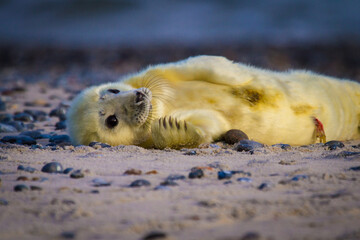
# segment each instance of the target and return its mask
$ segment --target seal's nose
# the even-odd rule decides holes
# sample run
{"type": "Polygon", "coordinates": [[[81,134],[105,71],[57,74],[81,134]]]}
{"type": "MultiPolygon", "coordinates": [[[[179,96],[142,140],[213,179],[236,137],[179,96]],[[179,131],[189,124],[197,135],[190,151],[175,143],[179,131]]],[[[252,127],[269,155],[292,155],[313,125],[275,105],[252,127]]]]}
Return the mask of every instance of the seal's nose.
{"type": "Polygon", "coordinates": [[[145,97],[145,94],[144,93],[140,91],[136,91],[136,97],[135,102],[138,103],[143,101],[145,97]]]}

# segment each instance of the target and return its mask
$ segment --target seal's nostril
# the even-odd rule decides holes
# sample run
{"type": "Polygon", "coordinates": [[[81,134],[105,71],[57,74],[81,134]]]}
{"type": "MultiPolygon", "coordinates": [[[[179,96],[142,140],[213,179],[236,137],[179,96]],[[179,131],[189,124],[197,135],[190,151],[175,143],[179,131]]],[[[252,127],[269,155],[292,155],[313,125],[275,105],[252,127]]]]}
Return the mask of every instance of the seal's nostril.
{"type": "Polygon", "coordinates": [[[136,94],[136,98],[135,102],[138,103],[144,100],[145,96],[144,93],[143,93],[139,91],[137,91],[136,94]]]}

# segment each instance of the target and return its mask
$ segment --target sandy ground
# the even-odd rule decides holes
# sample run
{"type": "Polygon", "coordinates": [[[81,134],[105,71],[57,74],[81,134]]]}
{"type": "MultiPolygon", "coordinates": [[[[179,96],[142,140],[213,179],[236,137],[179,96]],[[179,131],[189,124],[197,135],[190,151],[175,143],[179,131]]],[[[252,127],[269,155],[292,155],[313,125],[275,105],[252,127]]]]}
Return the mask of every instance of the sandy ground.
{"type": "MultiPolygon", "coordinates": [[[[345,142],[345,147],[332,150],[322,144],[284,149],[268,146],[256,150],[253,154],[233,150],[233,146],[219,143],[190,150],[148,150],[134,146],[120,146],[108,148],[81,146],[55,146],[42,149],[33,149],[29,146],[4,143],[0,145],[0,239],[7,239],[360,239],[360,172],[349,169],[360,165],[360,155],[348,153],[360,153],[360,141],[345,142]],[[67,174],[51,174],[40,171],[47,162],[60,162],[64,168],[82,169],[84,178],[73,179],[67,174]],[[177,186],[159,186],[172,174],[184,175],[185,179],[175,181],[177,186]],[[219,180],[217,176],[219,170],[244,171],[233,175],[231,179],[219,180]],[[189,179],[188,175],[193,167],[203,168],[204,177],[197,179],[189,179]],[[149,181],[152,185],[135,188],[128,186],[136,179],[144,179],[149,181]],[[17,184],[40,187],[40,190],[13,191],[17,184]],[[99,178],[108,182],[110,186],[97,187],[93,180],[99,178]],[[142,175],[129,175],[123,173],[130,169],[142,170],[142,175]],[[17,169],[19,165],[37,169],[32,173],[17,169]],[[249,177],[251,182],[237,181],[242,177],[249,177]],[[266,188],[258,189],[262,183],[266,183],[266,188]]],[[[30,107],[24,107],[26,102],[47,102],[51,106],[38,106],[29,108],[49,112],[61,102],[67,101],[72,94],[59,88],[53,89],[37,84],[28,84],[25,92],[7,95],[9,112],[14,113],[30,107]]],[[[43,122],[35,122],[35,129],[43,129],[43,133],[56,134],[67,134],[64,130],[55,130],[56,117],[43,122]]],[[[48,143],[48,139],[39,139],[38,144],[44,146],[48,143]]],[[[18,135],[19,133],[1,133],[1,137],[8,135],[18,135]]]]}

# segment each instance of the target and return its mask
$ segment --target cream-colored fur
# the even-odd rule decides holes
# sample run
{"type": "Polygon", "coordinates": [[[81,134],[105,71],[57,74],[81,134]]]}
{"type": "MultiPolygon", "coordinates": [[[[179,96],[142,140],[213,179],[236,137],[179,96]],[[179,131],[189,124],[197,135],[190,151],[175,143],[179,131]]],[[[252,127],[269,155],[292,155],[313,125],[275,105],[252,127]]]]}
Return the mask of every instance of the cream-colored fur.
{"type": "Polygon", "coordinates": [[[88,144],[93,141],[105,142],[111,145],[133,144],[145,147],[172,148],[193,147],[219,139],[228,129],[239,129],[243,131],[253,140],[266,144],[285,143],[293,145],[302,145],[316,142],[314,117],[323,123],[327,140],[345,140],[359,138],[360,112],[360,84],[352,81],[342,80],[305,71],[274,72],[232,62],[223,57],[207,56],[198,56],[180,62],[151,66],[143,71],[126,77],[121,81],[88,88],[75,99],[68,113],[68,127],[71,138],[75,144],[88,144]],[[137,108],[134,104],[136,91],[142,87],[151,90],[151,96],[146,95],[148,103],[152,105],[149,114],[141,112],[142,117],[146,116],[146,122],[134,123],[133,111],[137,108]],[[110,129],[105,125],[106,117],[116,114],[118,125],[110,129]],[[108,93],[107,89],[118,89],[119,93],[108,93]]]}

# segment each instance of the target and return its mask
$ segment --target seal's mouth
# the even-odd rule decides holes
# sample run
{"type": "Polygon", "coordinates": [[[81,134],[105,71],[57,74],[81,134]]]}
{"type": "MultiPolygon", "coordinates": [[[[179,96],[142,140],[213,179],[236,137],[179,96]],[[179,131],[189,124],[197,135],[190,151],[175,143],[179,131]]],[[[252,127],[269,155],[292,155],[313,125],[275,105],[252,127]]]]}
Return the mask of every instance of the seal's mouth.
{"type": "Polygon", "coordinates": [[[151,113],[152,107],[151,101],[152,97],[152,95],[151,91],[147,88],[141,88],[136,90],[135,91],[135,96],[134,100],[135,110],[133,117],[133,122],[137,125],[141,125],[145,123],[148,118],[149,114],[151,113]]]}

